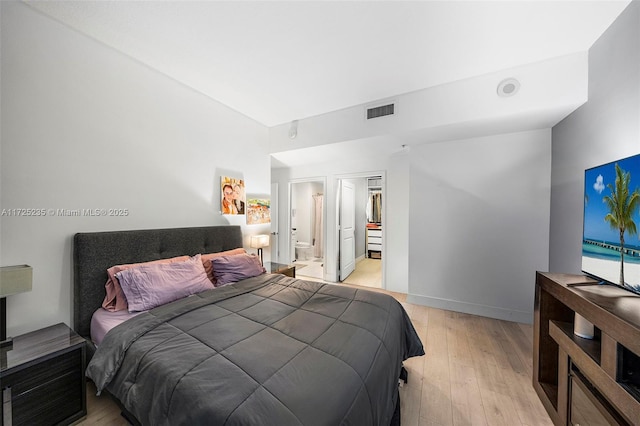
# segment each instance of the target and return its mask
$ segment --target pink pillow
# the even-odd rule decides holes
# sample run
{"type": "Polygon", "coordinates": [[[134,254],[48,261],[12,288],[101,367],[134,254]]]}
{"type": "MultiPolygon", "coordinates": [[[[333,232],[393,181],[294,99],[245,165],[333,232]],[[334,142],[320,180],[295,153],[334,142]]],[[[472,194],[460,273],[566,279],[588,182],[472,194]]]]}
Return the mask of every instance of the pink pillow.
{"type": "Polygon", "coordinates": [[[240,281],[240,280],[256,276],[266,272],[259,259],[256,255],[250,254],[240,254],[231,256],[222,256],[214,258],[211,261],[213,268],[213,274],[216,280],[214,286],[220,287],[230,283],[240,281]]]}
{"type": "Polygon", "coordinates": [[[204,267],[208,277],[215,286],[216,282],[213,274],[213,270],[211,260],[218,257],[223,256],[229,256],[241,254],[246,254],[246,250],[243,248],[238,248],[230,250],[221,252],[214,253],[204,254],[201,254],[204,267]]]}
{"type": "Polygon", "coordinates": [[[207,277],[202,263],[200,253],[186,261],[160,264],[149,264],[127,269],[116,274],[127,300],[129,312],[145,311],[182,298],[215,288],[207,277]]]}
{"type": "Polygon", "coordinates": [[[177,257],[147,262],[117,265],[107,269],[108,279],[105,285],[106,295],[104,301],[103,299],[102,307],[107,310],[113,312],[127,309],[127,301],[118,281],[115,275],[119,272],[138,266],[152,264],[163,264],[177,262],[181,262],[189,259],[190,257],[185,255],[177,257]]]}

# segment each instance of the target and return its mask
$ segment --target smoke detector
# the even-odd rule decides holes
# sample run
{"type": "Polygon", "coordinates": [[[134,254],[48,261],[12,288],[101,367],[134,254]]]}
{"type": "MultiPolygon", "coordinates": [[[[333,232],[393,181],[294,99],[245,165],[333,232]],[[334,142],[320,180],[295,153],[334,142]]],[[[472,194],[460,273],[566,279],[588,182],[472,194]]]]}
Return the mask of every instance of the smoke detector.
{"type": "Polygon", "coordinates": [[[497,89],[497,94],[501,97],[509,97],[515,95],[519,91],[520,85],[519,81],[514,78],[508,78],[503,80],[498,84],[497,89]]]}

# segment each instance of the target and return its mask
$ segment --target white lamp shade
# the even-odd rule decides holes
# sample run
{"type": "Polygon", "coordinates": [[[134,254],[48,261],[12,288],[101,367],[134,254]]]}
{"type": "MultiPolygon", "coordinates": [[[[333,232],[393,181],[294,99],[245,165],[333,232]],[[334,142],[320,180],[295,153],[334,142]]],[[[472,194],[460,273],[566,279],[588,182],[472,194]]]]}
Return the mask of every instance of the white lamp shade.
{"type": "Polygon", "coordinates": [[[270,238],[269,235],[253,235],[252,237],[251,235],[250,246],[252,248],[259,248],[268,247],[270,242],[270,238]]]}
{"type": "Polygon", "coordinates": [[[32,267],[28,265],[18,265],[14,266],[10,266],[0,267],[0,297],[4,297],[19,293],[31,291],[32,287],[32,267]]]}

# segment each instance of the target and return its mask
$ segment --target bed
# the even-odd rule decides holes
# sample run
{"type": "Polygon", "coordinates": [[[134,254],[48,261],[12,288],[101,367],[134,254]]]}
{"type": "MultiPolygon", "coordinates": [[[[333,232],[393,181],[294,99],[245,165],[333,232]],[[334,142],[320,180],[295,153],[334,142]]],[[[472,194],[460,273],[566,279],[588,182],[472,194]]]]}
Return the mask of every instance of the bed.
{"type": "Polygon", "coordinates": [[[319,283],[266,273],[174,301],[140,313],[112,328],[97,347],[91,342],[91,317],[101,306],[105,297],[106,270],[112,266],[207,253],[225,252],[242,246],[242,234],[239,226],[214,226],[210,227],[83,233],[74,236],[74,330],[87,339],[91,359],[86,374],[96,385],[99,392],[106,391],[117,399],[132,423],[147,425],[249,425],[253,424],[294,425],[380,425],[399,424],[398,379],[403,371],[402,362],[409,357],[424,355],[423,346],[402,306],[393,298],[385,294],[338,285],[319,283]]]}

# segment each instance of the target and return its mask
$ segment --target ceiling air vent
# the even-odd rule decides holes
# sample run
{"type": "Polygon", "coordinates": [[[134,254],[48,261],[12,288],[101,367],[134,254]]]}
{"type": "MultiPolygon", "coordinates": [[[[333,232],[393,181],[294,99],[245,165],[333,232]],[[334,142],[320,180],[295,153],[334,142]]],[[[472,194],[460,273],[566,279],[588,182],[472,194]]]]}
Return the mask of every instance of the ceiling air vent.
{"type": "Polygon", "coordinates": [[[391,103],[391,104],[370,108],[367,109],[367,119],[371,119],[390,115],[394,115],[395,111],[395,104],[391,103]]]}

